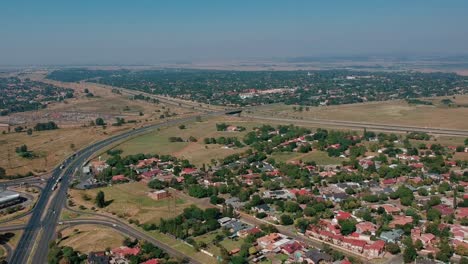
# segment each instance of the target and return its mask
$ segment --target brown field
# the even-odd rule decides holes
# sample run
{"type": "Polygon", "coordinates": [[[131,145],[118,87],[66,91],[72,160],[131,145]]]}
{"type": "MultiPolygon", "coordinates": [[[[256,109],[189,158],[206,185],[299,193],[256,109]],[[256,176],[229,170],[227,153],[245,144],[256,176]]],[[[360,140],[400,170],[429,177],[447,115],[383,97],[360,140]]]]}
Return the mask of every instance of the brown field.
{"type": "Polygon", "coordinates": [[[174,217],[182,212],[183,209],[191,205],[191,203],[183,199],[176,197],[156,201],[152,199],[147,195],[150,190],[145,183],[137,182],[132,183],[117,184],[110,187],[106,187],[97,189],[85,190],[79,190],[71,189],[69,192],[71,199],[76,203],[75,209],[82,205],[89,209],[95,206],[94,202],[97,192],[101,190],[104,192],[106,201],[111,201],[109,205],[102,209],[97,210],[101,212],[118,217],[125,217],[125,219],[134,219],[144,223],[148,222],[153,223],[158,223],[161,218],[165,218],[174,217]],[[84,200],[85,194],[92,200],[84,200]]]}
{"type": "MultiPolygon", "coordinates": [[[[258,110],[253,114],[268,115],[274,115],[282,117],[301,119],[305,120],[310,119],[319,119],[348,121],[404,125],[411,126],[430,127],[460,129],[468,129],[468,123],[462,117],[468,116],[468,107],[462,107],[454,108],[443,106],[437,103],[443,98],[430,99],[437,105],[432,106],[418,105],[410,105],[403,101],[397,101],[377,102],[321,107],[310,107],[310,111],[296,112],[293,111],[293,106],[289,106],[282,104],[271,105],[257,108],[258,110]]],[[[451,100],[458,104],[468,104],[468,96],[456,96],[456,99],[451,98],[451,100]]]]}
{"type": "Polygon", "coordinates": [[[216,144],[205,145],[202,140],[206,137],[212,137],[216,138],[221,136],[228,137],[236,137],[241,140],[246,133],[250,131],[255,126],[261,125],[259,122],[252,122],[246,121],[241,118],[231,117],[222,117],[205,120],[201,122],[193,122],[186,124],[186,129],[179,129],[177,126],[165,128],[127,141],[119,145],[114,148],[123,150],[123,155],[142,153],[165,154],[173,155],[180,158],[184,158],[189,160],[196,165],[200,166],[204,163],[210,163],[211,159],[217,159],[222,158],[228,155],[245,151],[247,147],[231,149],[227,149],[220,145],[216,144]],[[216,123],[221,123],[223,122],[233,125],[244,126],[248,130],[241,132],[224,132],[216,131],[216,123]],[[169,137],[176,136],[186,140],[191,136],[195,137],[199,141],[195,142],[169,142],[169,137]]]}
{"type": "Polygon", "coordinates": [[[457,160],[466,160],[464,161],[468,160],[468,153],[457,153],[454,155],[454,159],[457,160]]]}
{"type": "Polygon", "coordinates": [[[50,104],[47,108],[36,111],[17,113],[4,117],[0,117],[0,123],[5,123],[27,125],[31,126],[38,122],[48,121],[50,119],[63,126],[79,126],[88,124],[91,121],[98,117],[103,117],[109,123],[113,123],[116,117],[122,117],[128,120],[134,120],[147,121],[150,119],[158,119],[161,114],[167,111],[181,115],[194,112],[190,109],[184,109],[163,103],[153,103],[141,100],[131,100],[132,96],[127,94],[117,94],[112,92],[112,87],[99,85],[91,83],[66,83],[45,79],[45,72],[38,72],[22,76],[22,78],[28,78],[62,87],[73,89],[75,97],[64,101],[50,104]],[[88,89],[90,93],[94,94],[94,97],[87,97],[83,90],[88,89]],[[139,115],[142,111],[142,116],[139,115]]]}
{"type": "Polygon", "coordinates": [[[115,248],[121,246],[125,238],[122,234],[110,228],[97,225],[80,225],[75,227],[65,229],[61,231],[62,235],[62,238],[59,243],[60,246],[71,246],[76,250],[86,254],[93,251],[102,251],[108,248],[115,248]]]}
{"type": "Polygon", "coordinates": [[[6,168],[8,176],[18,173],[26,173],[30,171],[36,174],[40,174],[49,170],[58,164],[64,159],[78,149],[84,147],[89,144],[100,140],[128,129],[129,129],[137,124],[118,127],[109,127],[105,129],[98,127],[76,128],[64,128],[56,130],[35,132],[30,136],[25,133],[12,133],[0,135],[0,147],[2,150],[0,153],[0,167],[6,168]],[[16,154],[15,149],[23,144],[27,145],[29,150],[33,151],[38,157],[30,159],[20,157],[16,154]],[[72,143],[74,146],[72,149],[72,143]]]}
{"type": "Polygon", "coordinates": [[[22,77],[46,82],[75,89],[76,98],[71,99],[64,103],[52,103],[48,108],[33,112],[17,113],[0,119],[0,123],[4,121],[20,120],[27,122],[20,126],[30,127],[39,122],[53,121],[59,124],[60,130],[35,132],[30,137],[25,133],[14,133],[14,127],[0,126],[0,132],[5,130],[6,134],[0,134],[0,166],[6,169],[8,175],[24,174],[30,172],[40,174],[49,170],[58,164],[69,155],[81,148],[92,143],[133,128],[165,121],[158,117],[165,111],[178,114],[175,118],[196,114],[193,110],[180,108],[163,104],[154,104],[144,101],[129,100],[129,96],[112,93],[111,89],[98,86],[80,83],[65,83],[43,80],[44,73],[35,73],[22,77]],[[120,127],[116,127],[108,125],[106,129],[88,126],[89,122],[101,115],[109,125],[115,121],[114,117],[119,116],[123,117],[127,120],[137,120],[138,123],[126,124],[120,127]],[[15,152],[15,148],[25,144],[38,156],[32,159],[21,158],[15,152]],[[92,98],[85,97],[83,92],[86,87],[96,96],[92,98]],[[143,111],[143,116],[138,115],[143,111]]]}

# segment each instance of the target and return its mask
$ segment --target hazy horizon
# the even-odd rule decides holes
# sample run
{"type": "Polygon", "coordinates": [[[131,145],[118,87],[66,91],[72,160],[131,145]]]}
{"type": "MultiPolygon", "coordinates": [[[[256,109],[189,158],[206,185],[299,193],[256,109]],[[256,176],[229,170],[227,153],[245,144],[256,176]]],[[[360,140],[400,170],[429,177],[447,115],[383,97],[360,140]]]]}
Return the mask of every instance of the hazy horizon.
{"type": "Polygon", "coordinates": [[[175,62],[234,60],[246,59],[343,56],[451,56],[459,54],[468,55],[468,1],[393,1],[389,2],[365,1],[286,1],[237,1],[233,2],[215,1],[181,1],[173,2],[139,1],[135,3],[127,1],[15,1],[0,3],[0,65],[69,65],[90,64],[151,65],[170,61],[175,62]]]}

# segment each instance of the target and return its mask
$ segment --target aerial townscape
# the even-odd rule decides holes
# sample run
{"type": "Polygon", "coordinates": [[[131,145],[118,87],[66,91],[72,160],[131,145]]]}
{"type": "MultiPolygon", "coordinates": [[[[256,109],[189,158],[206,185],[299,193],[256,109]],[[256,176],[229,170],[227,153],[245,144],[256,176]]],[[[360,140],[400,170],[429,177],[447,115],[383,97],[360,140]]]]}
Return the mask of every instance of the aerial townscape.
{"type": "Polygon", "coordinates": [[[185,264],[284,264],[434,264],[453,263],[468,264],[468,26],[468,4],[461,1],[360,1],[333,3],[326,1],[200,1],[105,1],[0,3],[0,194],[0,264],[185,264]]]}

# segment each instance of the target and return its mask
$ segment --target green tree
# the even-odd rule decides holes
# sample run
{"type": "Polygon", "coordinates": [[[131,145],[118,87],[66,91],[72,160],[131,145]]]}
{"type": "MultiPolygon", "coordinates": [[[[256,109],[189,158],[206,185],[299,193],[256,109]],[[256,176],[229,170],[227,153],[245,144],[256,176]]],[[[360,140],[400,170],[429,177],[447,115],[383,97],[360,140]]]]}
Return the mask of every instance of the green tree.
{"type": "Polygon", "coordinates": [[[105,195],[103,191],[99,191],[96,196],[95,202],[98,207],[100,208],[104,208],[106,205],[105,199],[105,195]]]}
{"type": "Polygon", "coordinates": [[[284,215],[281,215],[280,219],[280,223],[283,225],[290,225],[294,223],[293,219],[288,215],[286,214],[282,214],[284,215]]]}
{"type": "Polygon", "coordinates": [[[405,263],[409,263],[413,262],[416,258],[417,257],[417,253],[415,248],[411,240],[411,238],[409,238],[405,243],[406,248],[405,249],[403,253],[403,259],[405,263]]]}
{"type": "Polygon", "coordinates": [[[346,236],[356,231],[356,222],[352,220],[348,219],[344,220],[340,220],[339,222],[341,229],[341,233],[346,236]]]}
{"type": "Polygon", "coordinates": [[[103,126],[107,124],[104,122],[104,119],[99,117],[100,118],[98,118],[95,120],[95,124],[99,126],[103,126]]]}
{"type": "Polygon", "coordinates": [[[5,178],[6,176],[6,170],[2,167],[0,167],[0,178],[5,178]]]}

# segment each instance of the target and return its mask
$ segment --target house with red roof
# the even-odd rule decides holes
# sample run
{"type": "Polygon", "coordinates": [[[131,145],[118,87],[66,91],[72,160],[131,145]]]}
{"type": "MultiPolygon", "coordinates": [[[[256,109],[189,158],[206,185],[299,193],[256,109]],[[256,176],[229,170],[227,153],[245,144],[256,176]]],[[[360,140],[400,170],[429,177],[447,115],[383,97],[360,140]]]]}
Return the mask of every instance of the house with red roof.
{"type": "Polygon", "coordinates": [[[337,173],[333,171],[323,171],[318,174],[322,177],[331,177],[336,175],[337,173]]]}
{"type": "Polygon", "coordinates": [[[298,251],[303,251],[304,249],[304,248],[303,244],[302,244],[297,241],[293,241],[292,243],[285,244],[280,247],[281,249],[281,250],[284,254],[291,255],[298,251]]]}
{"type": "Polygon", "coordinates": [[[263,231],[260,228],[256,227],[251,227],[253,228],[249,228],[238,231],[237,234],[240,238],[244,238],[248,236],[249,235],[254,235],[259,233],[263,231]]]}
{"type": "Polygon", "coordinates": [[[372,161],[372,160],[368,158],[364,158],[364,159],[359,160],[359,164],[362,168],[367,169],[373,165],[374,165],[374,161],[372,161]]]}
{"type": "Polygon", "coordinates": [[[158,259],[152,258],[154,259],[150,259],[144,262],[140,263],[141,264],[159,264],[161,263],[158,259]]]}
{"type": "Polygon", "coordinates": [[[348,237],[343,237],[342,240],[341,246],[350,250],[361,253],[366,245],[367,245],[367,242],[362,240],[350,238],[348,237]]]}
{"type": "Polygon", "coordinates": [[[140,177],[142,181],[147,183],[147,182],[151,181],[154,177],[160,173],[161,173],[161,170],[157,169],[152,169],[154,170],[147,171],[140,174],[140,177]]]}
{"type": "Polygon", "coordinates": [[[180,175],[192,175],[198,172],[198,169],[196,168],[185,168],[181,171],[180,175]]]}
{"type": "Polygon", "coordinates": [[[356,225],[356,232],[360,234],[366,233],[370,233],[371,235],[375,235],[375,233],[377,229],[376,225],[370,222],[366,222],[368,221],[364,222],[361,222],[357,224],[356,225]]]}
{"type": "Polygon", "coordinates": [[[421,229],[418,227],[411,229],[411,237],[414,243],[416,240],[420,240],[424,246],[425,247],[432,245],[433,241],[434,243],[436,238],[433,234],[429,233],[426,233],[422,234],[421,229]]]}
{"type": "Polygon", "coordinates": [[[448,166],[455,167],[457,165],[456,161],[445,161],[445,165],[448,166]]]}
{"type": "Polygon", "coordinates": [[[323,220],[317,225],[311,225],[306,232],[306,235],[331,243],[335,245],[352,251],[370,258],[378,257],[384,252],[385,242],[381,241],[382,242],[377,241],[371,244],[366,240],[361,239],[359,233],[354,233],[351,235],[346,237],[337,232],[332,232],[328,230],[333,230],[330,224],[323,220]]]}
{"type": "Polygon", "coordinates": [[[140,252],[140,248],[138,247],[132,248],[124,246],[122,246],[111,250],[111,253],[115,256],[120,258],[124,258],[127,256],[132,255],[134,256],[139,254],[140,252]]]}
{"type": "Polygon", "coordinates": [[[290,192],[294,194],[296,197],[299,196],[311,196],[312,194],[310,190],[306,189],[291,189],[290,192]]]}
{"type": "Polygon", "coordinates": [[[392,179],[386,179],[382,180],[382,184],[385,185],[393,185],[397,183],[397,180],[394,178],[390,178],[392,179]]]}
{"type": "Polygon", "coordinates": [[[468,207],[461,207],[456,210],[456,218],[459,219],[468,218],[468,207]]]}
{"type": "Polygon", "coordinates": [[[410,216],[402,216],[398,215],[393,217],[395,218],[389,223],[389,227],[391,228],[395,228],[397,226],[403,226],[407,224],[409,224],[413,222],[413,218],[410,216]]]}
{"type": "Polygon", "coordinates": [[[454,209],[447,205],[444,204],[441,204],[431,207],[435,209],[438,211],[443,215],[449,215],[454,213],[454,209]]]}
{"type": "Polygon", "coordinates": [[[420,162],[416,163],[411,163],[410,166],[411,167],[415,169],[422,169],[424,168],[424,164],[423,163],[419,163],[420,162]]]}
{"type": "Polygon", "coordinates": [[[377,205],[371,206],[375,209],[379,209],[377,208],[382,207],[385,211],[387,214],[396,215],[394,214],[399,214],[401,211],[402,210],[398,207],[392,204],[380,204],[382,205],[377,205]]]}
{"type": "Polygon", "coordinates": [[[329,145],[328,148],[334,149],[338,149],[342,146],[339,144],[331,144],[333,145],[329,145]]]}
{"type": "Polygon", "coordinates": [[[257,242],[260,247],[267,251],[274,251],[284,245],[291,242],[291,239],[287,238],[288,237],[280,233],[272,233],[267,235],[266,235],[257,239],[257,242]]]}
{"type": "Polygon", "coordinates": [[[111,181],[114,182],[125,182],[129,181],[129,179],[123,175],[117,175],[113,176],[111,181]]]}
{"type": "Polygon", "coordinates": [[[352,214],[347,212],[341,211],[339,211],[335,216],[335,217],[338,221],[342,220],[346,220],[351,218],[352,216],[352,214]]]}
{"type": "Polygon", "coordinates": [[[385,246],[385,242],[382,240],[378,240],[373,243],[364,245],[363,254],[369,258],[376,258],[380,256],[384,253],[385,246]]]}

